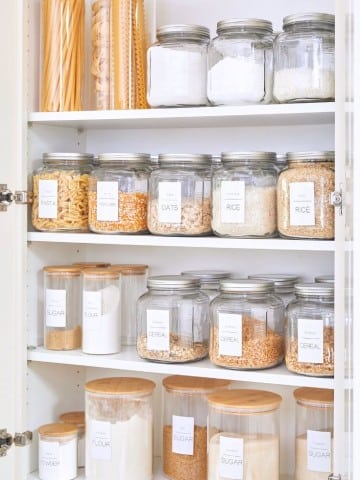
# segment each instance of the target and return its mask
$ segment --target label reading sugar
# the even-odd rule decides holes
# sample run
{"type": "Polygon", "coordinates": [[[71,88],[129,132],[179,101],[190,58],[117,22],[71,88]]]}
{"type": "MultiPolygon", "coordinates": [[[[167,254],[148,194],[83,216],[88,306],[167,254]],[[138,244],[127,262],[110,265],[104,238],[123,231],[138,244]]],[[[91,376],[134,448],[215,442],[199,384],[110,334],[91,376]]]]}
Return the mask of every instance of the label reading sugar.
{"type": "Polygon", "coordinates": [[[181,182],[160,182],[158,186],[158,222],[164,223],[181,224],[181,182]]]}
{"type": "Polygon", "coordinates": [[[315,226],[315,213],[314,190],[314,182],[294,182],[289,184],[290,202],[290,226],[315,226]]]}
{"type": "Polygon", "coordinates": [[[314,363],[321,364],[323,363],[323,330],[324,328],[322,320],[304,319],[298,319],[298,362],[314,363]]]}
{"type": "Polygon", "coordinates": [[[194,417],[187,417],[172,415],[172,452],[175,453],[185,455],[193,455],[194,451],[194,417]]]}
{"type": "Polygon", "coordinates": [[[245,221],[245,181],[221,181],[221,197],[220,201],[221,205],[221,223],[236,223],[243,224],[245,221]]]}
{"type": "Polygon", "coordinates": [[[103,181],[99,181],[97,184],[97,221],[118,221],[119,210],[118,207],[118,182],[103,181]]]}
{"type": "Polygon", "coordinates": [[[91,458],[97,460],[111,461],[112,457],[112,445],[111,424],[108,422],[92,420],[90,428],[91,428],[90,434],[91,454],[91,458]]]}
{"type": "Polygon", "coordinates": [[[240,357],[242,356],[242,314],[236,314],[218,313],[219,347],[219,354],[224,355],[240,357]]]}
{"type": "Polygon", "coordinates": [[[329,432],[307,430],[307,469],[311,471],[331,473],[331,433],[329,432]]]}
{"type": "Polygon", "coordinates": [[[39,218],[50,218],[55,219],[57,218],[58,202],[58,184],[57,180],[39,180],[39,210],[38,212],[39,218]]]}
{"type": "Polygon", "coordinates": [[[170,352],[170,334],[169,330],[170,318],[170,312],[167,310],[147,310],[146,314],[147,320],[147,350],[163,351],[170,352]]]}
{"type": "Polygon", "coordinates": [[[237,438],[225,437],[220,435],[219,469],[219,473],[221,478],[227,478],[235,480],[243,480],[243,466],[244,446],[244,442],[242,438],[237,438]]]}
{"type": "Polygon", "coordinates": [[[46,289],[45,296],[45,318],[46,326],[51,327],[66,327],[66,290],[46,289]]]}
{"type": "Polygon", "coordinates": [[[85,291],[83,293],[83,326],[84,330],[93,331],[98,331],[101,327],[101,322],[99,321],[102,314],[102,299],[101,292],[85,291]]]}
{"type": "Polygon", "coordinates": [[[49,480],[57,480],[60,478],[68,479],[76,477],[77,471],[77,439],[75,438],[67,442],[62,443],[56,442],[49,442],[41,440],[39,443],[39,469],[40,477],[49,480]]]}

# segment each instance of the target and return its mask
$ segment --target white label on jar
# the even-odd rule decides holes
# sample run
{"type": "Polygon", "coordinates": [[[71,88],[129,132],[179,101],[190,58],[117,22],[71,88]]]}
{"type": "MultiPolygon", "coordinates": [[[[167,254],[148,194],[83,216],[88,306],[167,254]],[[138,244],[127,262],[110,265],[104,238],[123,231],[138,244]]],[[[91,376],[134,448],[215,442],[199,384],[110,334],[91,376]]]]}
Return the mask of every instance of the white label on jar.
{"type": "Polygon", "coordinates": [[[172,452],[175,453],[185,455],[193,455],[194,451],[194,417],[187,417],[172,415],[172,452]]]}
{"type": "Polygon", "coordinates": [[[49,442],[40,440],[39,445],[39,470],[40,478],[44,480],[56,480],[60,479],[69,480],[75,478],[77,473],[77,440],[75,438],[67,442],[62,443],[56,442],[49,442]]]}
{"type": "Polygon", "coordinates": [[[45,296],[45,321],[47,327],[66,327],[66,290],[46,289],[45,296]]]}
{"type": "Polygon", "coordinates": [[[166,223],[181,224],[181,182],[160,182],[158,186],[158,221],[162,223],[166,223]]]}
{"type": "Polygon", "coordinates": [[[311,471],[331,473],[331,432],[316,431],[308,430],[307,433],[307,469],[311,471]]]}
{"type": "Polygon", "coordinates": [[[39,207],[38,212],[39,218],[50,218],[55,219],[57,218],[58,202],[58,184],[57,180],[39,180],[39,207]]]}
{"type": "Polygon", "coordinates": [[[91,420],[91,432],[90,436],[91,448],[91,458],[97,460],[111,461],[112,457],[112,445],[111,426],[110,422],[91,420]]]}
{"type": "Polygon", "coordinates": [[[315,220],[314,182],[294,182],[289,184],[290,202],[290,226],[315,226],[315,220]]]}
{"type": "Polygon", "coordinates": [[[220,312],[218,315],[219,343],[219,355],[226,355],[240,357],[242,356],[242,314],[229,314],[220,312]]]}
{"type": "Polygon", "coordinates": [[[84,330],[93,331],[99,330],[102,326],[100,320],[102,313],[102,299],[101,292],[91,291],[83,291],[83,326],[84,330]]]}
{"type": "Polygon", "coordinates": [[[323,364],[323,332],[324,328],[323,324],[323,320],[303,319],[298,319],[298,362],[323,364]]]}
{"type": "Polygon", "coordinates": [[[97,181],[97,221],[118,221],[119,210],[118,209],[118,182],[104,181],[97,181]]]}
{"type": "Polygon", "coordinates": [[[245,221],[245,181],[221,181],[221,223],[236,223],[243,224],[245,221]]]}
{"type": "Polygon", "coordinates": [[[170,352],[170,334],[169,330],[170,320],[170,312],[167,310],[146,310],[147,324],[147,350],[164,351],[170,352]]]}
{"type": "Polygon", "coordinates": [[[244,440],[240,438],[225,437],[220,435],[219,469],[220,477],[233,479],[234,480],[243,480],[243,467],[244,445],[244,440]]]}

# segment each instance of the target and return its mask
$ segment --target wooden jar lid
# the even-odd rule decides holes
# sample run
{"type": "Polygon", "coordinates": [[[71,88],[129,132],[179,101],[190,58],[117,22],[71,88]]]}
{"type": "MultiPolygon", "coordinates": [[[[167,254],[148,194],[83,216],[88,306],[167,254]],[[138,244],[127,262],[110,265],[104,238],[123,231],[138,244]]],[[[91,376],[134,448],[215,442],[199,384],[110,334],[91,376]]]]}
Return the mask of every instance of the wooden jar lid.
{"type": "Polygon", "coordinates": [[[192,377],[177,375],[173,375],[167,377],[163,379],[163,385],[167,391],[180,391],[183,393],[190,393],[208,392],[219,388],[224,388],[230,385],[231,381],[230,380],[216,379],[197,377],[192,377]]]}
{"type": "Polygon", "coordinates": [[[130,377],[112,377],[108,378],[104,378],[91,381],[85,384],[85,390],[89,392],[100,394],[119,395],[125,395],[148,394],[152,393],[152,392],[155,387],[155,383],[152,380],[130,377]]]}
{"type": "Polygon", "coordinates": [[[98,278],[115,279],[119,279],[119,272],[115,270],[111,269],[111,267],[99,268],[95,267],[97,268],[88,268],[82,269],[82,273],[84,277],[93,278],[98,278]]]}
{"type": "Polygon", "coordinates": [[[67,276],[80,276],[81,272],[81,268],[77,266],[73,265],[54,265],[50,266],[45,266],[42,270],[48,274],[53,274],[67,276]]]}
{"type": "Polygon", "coordinates": [[[76,262],[72,264],[82,269],[89,268],[105,268],[110,266],[111,264],[107,262],[76,262]]]}
{"type": "Polygon", "coordinates": [[[210,405],[217,407],[223,407],[224,409],[239,410],[239,413],[247,414],[271,411],[278,408],[282,400],[281,396],[272,392],[260,390],[240,389],[234,389],[230,390],[223,390],[208,396],[208,401],[210,405]]]}
{"type": "Polygon", "coordinates": [[[315,388],[306,387],[302,387],[295,390],[293,394],[297,402],[309,406],[314,406],[318,407],[325,406],[332,406],[334,402],[334,394],[333,390],[329,389],[315,388]]]}
{"type": "Polygon", "coordinates": [[[74,425],[67,424],[63,423],[50,423],[52,424],[47,424],[40,427],[39,427],[38,431],[40,435],[52,437],[61,437],[73,434],[76,434],[78,430],[76,426],[74,425]]]}
{"type": "Polygon", "coordinates": [[[141,275],[145,274],[147,269],[148,269],[148,265],[142,264],[113,264],[108,268],[124,275],[141,275]]]}
{"type": "Polygon", "coordinates": [[[64,423],[69,424],[75,425],[78,427],[85,427],[85,412],[83,411],[75,411],[73,412],[66,412],[59,416],[59,420],[64,423]]]}

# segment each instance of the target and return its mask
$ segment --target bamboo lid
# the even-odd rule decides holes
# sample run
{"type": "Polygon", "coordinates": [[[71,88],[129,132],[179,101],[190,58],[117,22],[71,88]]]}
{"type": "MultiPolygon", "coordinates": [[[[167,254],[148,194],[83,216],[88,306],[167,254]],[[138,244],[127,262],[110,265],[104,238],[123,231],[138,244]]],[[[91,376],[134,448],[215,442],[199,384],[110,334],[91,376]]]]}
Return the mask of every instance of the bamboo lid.
{"type": "Polygon", "coordinates": [[[78,266],[72,265],[55,265],[51,266],[44,266],[43,271],[50,275],[52,274],[68,276],[80,276],[81,272],[81,270],[78,266]]]}
{"type": "Polygon", "coordinates": [[[68,412],[63,414],[59,416],[59,420],[64,423],[69,424],[75,425],[79,427],[84,427],[85,425],[85,412],[83,411],[75,411],[73,412],[68,412]]]}
{"type": "Polygon", "coordinates": [[[272,392],[260,390],[240,389],[234,389],[232,390],[223,390],[208,396],[208,403],[216,407],[223,407],[231,409],[238,409],[242,413],[261,412],[270,411],[278,408],[282,400],[281,396],[272,392]]]}
{"type": "Polygon", "coordinates": [[[76,262],[72,265],[82,268],[80,269],[87,268],[102,268],[109,267],[111,264],[107,262],[76,262]]]}
{"type": "Polygon", "coordinates": [[[208,392],[218,388],[223,388],[229,386],[231,382],[230,380],[215,379],[198,377],[190,377],[178,375],[173,375],[163,379],[163,385],[167,391],[180,391],[184,393],[204,392],[208,392]]]}
{"type": "Polygon", "coordinates": [[[297,402],[303,404],[308,404],[309,406],[313,405],[318,407],[321,406],[332,406],[334,402],[334,394],[333,390],[329,389],[315,388],[306,387],[302,387],[295,390],[293,394],[297,402]]]}
{"type": "Polygon", "coordinates": [[[40,427],[39,427],[38,431],[40,435],[46,436],[57,437],[67,436],[68,435],[77,433],[78,430],[76,426],[63,423],[54,423],[50,424],[47,424],[40,427]]]}
{"type": "Polygon", "coordinates": [[[148,269],[148,265],[142,264],[113,264],[109,266],[109,269],[112,270],[116,271],[122,274],[123,275],[140,275],[145,274],[147,269],[148,269]]]}
{"type": "Polygon", "coordinates": [[[101,394],[120,395],[151,394],[156,385],[153,381],[146,379],[130,377],[111,377],[109,378],[104,378],[91,381],[85,384],[85,390],[89,392],[101,394]]]}
{"type": "Polygon", "coordinates": [[[84,277],[93,278],[98,278],[115,279],[119,279],[119,272],[115,271],[110,268],[86,268],[82,270],[82,273],[84,277]]]}

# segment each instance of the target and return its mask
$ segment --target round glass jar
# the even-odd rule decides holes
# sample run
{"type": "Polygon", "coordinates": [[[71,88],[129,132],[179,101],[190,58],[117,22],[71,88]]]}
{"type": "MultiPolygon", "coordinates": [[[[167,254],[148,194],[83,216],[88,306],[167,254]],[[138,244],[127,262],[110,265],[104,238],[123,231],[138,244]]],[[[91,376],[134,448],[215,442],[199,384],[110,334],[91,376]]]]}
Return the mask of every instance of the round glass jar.
{"type": "Polygon", "coordinates": [[[32,178],[33,186],[32,223],[35,229],[42,231],[88,231],[88,201],[89,175],[92,169],[93,154],[67,153],[43,153],[43,165],[35,171],[32,178]]]}
{"type": "Polygon", "coordinates": [[[296,299],[287,306],[285,328],[285,362],[288,369],[293,372],[311,376],[330,377],[334,375],[334,285],[322,283],[305,283],[295,285],[295,291],[296,299]]]}
{"type": "Polygon", "coordinates": [[[148,184],[150,155],[141,153],[113,153],[99,155],[98,165],[91,174],[89,181],[89,229],[95,233],[130,234],[143,233],[147,231],[147,216],[148,184]]]}
{"type": "Polygon", "coordinates": [[[334,239],[334,225],[335,221],[334,208],[330,201],[331,194],[335,189],[334,151],[313,152],[298,152],[288,153],[288,168],[279,174],[277,193],[278,221],[278,229],[280,236],[287,238],[334,239]]]}
{"type": "Polygon", "coordinates": [[[70,425],[74,425],[77,429],[78,438],[77,443],[77,466],[80,468],[85,466],[85,411],[76,411],[74,412],[68,412],[63,414],[59,416],[59,421],[66,424],[70,425]]]}
{"type": "Polygon", "coordinates": [[[296,102],[332,101],[335,97],[335,18],[332,14],[312,13],[301,13],[287,16],[283,20],[283,32],[278,35],[274,41],[274,75],[273,94],[274,100],[281,103],[296,102]]]}
{"type": "Polygon", "coordinates": [[[174,24],[176,25],[164,25],[157,29],[157,42],[148,49],[147,56],[147,99],[150,107],[198,106],[207,104],[206,86],[207,72],[207,56],[210,33],[208,28],[198,25],[174,24]]]}
{"type": "Polygon", "coordinates": [[[231,273],[229,271],[215,270],[189,270],[181,272],[181,275],[189,276],[197,278],[200,280],[200,290],[208,296],[210,301],[218,295],[219,293],[220,280],[231,277],[231,273]]]}
{"type": "Polygon", "coordinates": [[[198,360],[207,356],[208,352],[209,330],[209,298],[200,291],[200,279],[178,275],[148,277],[147,283],[148,291],[137,300],[137,351],[140,357],[152,361],[172,363],[180,363],[198,360]]]}
{"type": "Polygon", "coordinates": [[[281,298],[283,302],[285,307],[295,298],[294,288],[296,283],[300,282],[300,277],[296,275],[288,274],[255,274],[247,276],[250,279],[271,280],[274,284],[274,294],[281,298]]]}
{"type": "Polygon", "coordinates": [[[296,427],[295,450],[296,459],[295,480],[327,480],[333,471],[333,439],[334,417],[334,390],[315,388],[309,388],[303,387],[295,390],[294,395],[296,402],[296,427]]]}
{"type": "Polygon", "coordinates": [[[273,152],[230,152],[222,154],[223,166],[214,172],[212,182],[212,228],[215,235],[229,237],[275,237],[277,227],[276,216],[276,195],[277,173],[273,164],[277,155],[273,152]]]}
{"type": "Polygon", "coordinates": [[[71,350],[81,348],[82,331],[81,326],[81,303],[79,300],[81,297],[81,269],[76,266],[47,266],[43,268],[44,284],[44,347],[51,350],[71,350]]]}
{"type": "Polygon", "coordinates": [[[284,355],[284,339],[283,335],[284,321],[284,306],[282,300],[273,294],[273,282],[264,280],[226,279],[220,281],[220,294],[210,303],[210,322],[211,320],[209,354],[211,362],[219,366],[235,369],[262,369],[272,367],[282,362],[284,355]]]}
{"type": "Polygon", "coordinates": [[[270,21],[259,19],[231,19],[218,22],[217,27],[217,36],[210,42],[209,51],[209,63],[207,91],[209,101],[214,105],[233,105],[267,103],[271,101],[272,91],[273,56],[272,47],[272,25],[270,21]]]}
{"type": "Polygon", "coordinates": [[[315,283],[323,283],[334,284],[334,275],[319,275],[314,278],[315,283]]]}
{"type": "Polygon", "coordinates": [[[271,392],[259,390],[233,389],[208,395],[209,412],[208,437],[209,441],[208,452],[208,475],[207,480],[240,479],[256,479],[279,480],[280,476],[280,446],[279,407],[282,399],[280,395],[271,392]]]}
{"type": "Polygon", "coordinates": [[[152,171],[150,176],[149,189],[148,226],[151,233],[161,235],[184,235],[191,236],[211,234],[211,179],[210,172],[211,156],[203,154],[159,154],[159,160],[160,168],[152,171]]]}
{"type": "Polygon", "coordinates": [[[85,471],[87,480],[100,480],[121,478],[125,479],[152,480],[153,442],[153,423],[152,394],[156,383],[146,379],[127,377],[113,377],[94,380],[85,384],[86,438],[86,467],[85,471]]]}

